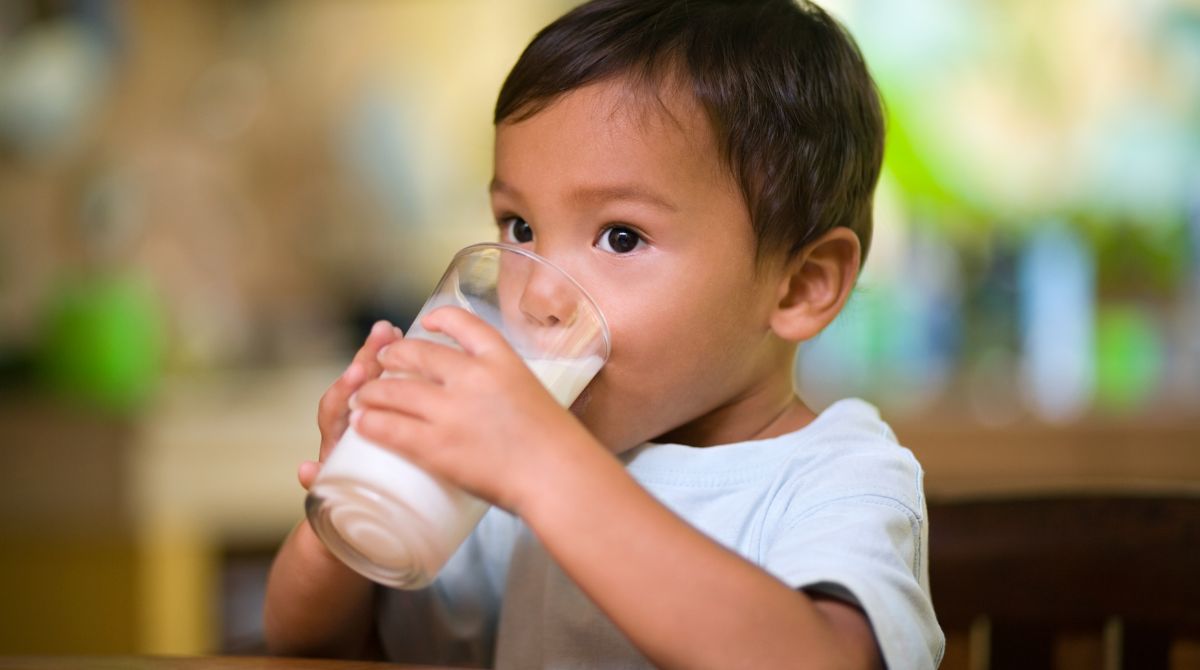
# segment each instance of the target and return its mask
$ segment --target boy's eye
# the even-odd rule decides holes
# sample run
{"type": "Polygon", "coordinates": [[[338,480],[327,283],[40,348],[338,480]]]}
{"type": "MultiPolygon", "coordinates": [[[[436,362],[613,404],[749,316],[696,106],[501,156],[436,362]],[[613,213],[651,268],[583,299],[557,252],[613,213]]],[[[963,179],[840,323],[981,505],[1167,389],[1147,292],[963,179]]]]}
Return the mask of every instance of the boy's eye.
{"type": "Polygon", "coordinates": [[[618,254],[625,254],[634,251],[642,241],[640,235],[630,228],[622,226],[613,226],[603,231],[598,242],[601,249],[618,254]]]}
{"type": "Polygon", "coordinates": [[[534,236],[532,228],[522,217],[506,217],[501,222],[502,232],[502,236],[507,241],[519,244],[523,244],[532,241],[534,236]]]}

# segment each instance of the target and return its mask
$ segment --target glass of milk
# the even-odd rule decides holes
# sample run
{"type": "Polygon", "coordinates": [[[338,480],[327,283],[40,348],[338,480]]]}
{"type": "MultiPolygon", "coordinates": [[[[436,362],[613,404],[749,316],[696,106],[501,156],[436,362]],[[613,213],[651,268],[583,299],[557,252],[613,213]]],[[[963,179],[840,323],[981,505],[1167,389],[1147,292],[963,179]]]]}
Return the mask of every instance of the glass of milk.
{"type": "MultiPolygon", "coordinates": [[[[361,438],[351,427],[328,456],[307,497],[306,512],[312,528],[335,556],[363,575],[379,583],[398,588],[415,589],[428,585],[481,519],[488,504],[423,471],[396,454],[361,438]]],[[[419,323],[425,314],[444,306],[456,306],[478,315],[501,333],[560,404],[568,408],[607,360],[610,346],[607,324],[596,304],[576,281],[544,258],[515,246],[488,243],[469,246],[457,254],[405,337],[429,340],[457,348],[459,344],[445,335],[425,331],[419,323]]]]}

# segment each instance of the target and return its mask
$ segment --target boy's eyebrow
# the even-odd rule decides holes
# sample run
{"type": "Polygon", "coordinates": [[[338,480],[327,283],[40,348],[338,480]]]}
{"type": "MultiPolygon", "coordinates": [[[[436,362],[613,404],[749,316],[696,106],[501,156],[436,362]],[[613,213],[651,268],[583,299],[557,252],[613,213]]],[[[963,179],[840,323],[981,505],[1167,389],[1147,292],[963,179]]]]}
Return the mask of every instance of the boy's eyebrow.
{"type": "MultiPolygon", "coordinates": [[[[616,183],[581,187],[570,194],[572,200],[586,205],[601,202],[617,200],[639,202],[672,212],[678,212],[678,207],[661,196],[637,184],[616,183]]],[[[493,178],[489,186],[489,192],[494,193],[502,193],[519,197],[519,192],[498,178],[493,178]]]]}

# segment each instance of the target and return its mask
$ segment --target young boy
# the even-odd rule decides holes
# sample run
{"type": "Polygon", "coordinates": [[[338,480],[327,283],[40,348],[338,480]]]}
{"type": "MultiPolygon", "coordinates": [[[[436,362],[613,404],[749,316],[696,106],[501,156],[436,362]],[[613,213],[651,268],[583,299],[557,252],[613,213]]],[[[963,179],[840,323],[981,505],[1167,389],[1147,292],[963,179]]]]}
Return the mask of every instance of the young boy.
{"type": "MultiPolygon", "coordinates": [[[[337,562],[302,521],[280,550],[269,581],[266,610],[268,644],[275,653],[352,656],[493,663],[500,668],[565,667],[934,668],[944,643],[931,606],[925,564],[927,530],[920,467],[867,403],[843,400],[817,415],[793,393],[792,364],[797,344],[816,336],[835,318],[852,290],[870,239],[872,195],[881,164],[883,129],[877,94],[852,39],[819,8],[786,0],[597,0],[577,8],[540,32],[505,81],[497,106],[492,205],[503,241],[534,250],[562,267],[589,291],[606,315],[612,335],[611,359],[570,412],[559,407],[497,333],[461,309],[435,311],[423,323],[458,340],[464,351],[400,337],[393,327],[379,323],[346,372],[323,396],[319,411],[322,460],[349,423],[362,434],[496,505],[429,590],[405,593],[375,586],[337,562]],[[405,378],[378,378],[383,369],[409,373],[405,378]]],[[[299,473],[306,488],[320,466],[308,462],[299,473]]]]}

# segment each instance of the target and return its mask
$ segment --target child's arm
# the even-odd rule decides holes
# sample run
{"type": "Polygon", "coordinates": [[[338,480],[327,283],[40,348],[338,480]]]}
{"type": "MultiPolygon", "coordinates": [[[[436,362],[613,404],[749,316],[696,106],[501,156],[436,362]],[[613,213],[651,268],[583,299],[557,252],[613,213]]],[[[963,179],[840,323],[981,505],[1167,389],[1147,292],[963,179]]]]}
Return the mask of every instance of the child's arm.
{"type": "Polygon", "coordinates": [[[360,433],[524,518],[560,566],[651,661],[664,667],[780,667],[803,661],[810,667],[880,668],[879,652],[865,616],[855,608],[832,601],[819,602],[791,588],[688,525],[646,493],[573,416],[559,408],[497,334],[472,315],[453,309],[434,312],[424,322],[427,328],[444,332],[463,344],[465,353],[427,342],[406,341],[381,353],[387,367],[417,375],[369,383],[359,393],[353,420],[360,433]]]}
{"type": "Polygon", "coordinates": [[[520,513],[559,565],[644,654],[660,667],[764,667],[881,668],[879,652],[867,619],[858,609],[834,600],[814,601],[694,529],[656,501],[629,476],[619,462],[599,450],[579,447],[566,451],[540,477],[542,484],[521,501],[520,513]]]}
{"type": "MultiPolygon", "coordinates": [[[[329,552],[305,520],[298,524],[278,552],[269,575],[264,612],[264,627],[267,646],[272,654],[356,658],[371,655],[374,586],[371,582],[348,568],[329,552]]],[[[331,385],[321,399],[318,414],[318,423],[321,433],[320,462],[324,460],[346,429],[349,415],[348,398],[365,383],[379,376],[382,370],[377,360],[379,350],[399,338],[399,333],[389,324],[381,322],[375,325],[365,343],[343,375],[331,385]]],[[[319,464],[307,462],[301,465],[299,475],[301,485],[307,489],[315,478],[319,464]]]]}
{"type": "Polygon", "coordinates": [[[370,581],[354,572],[329,553],[306,521],[302,521],[289,536],[277,555],[269,575],[264,617],[264,628],[268,652],[274,655],[344,658],[364,658],[371,655],[373,600],[374,586],[370,581]]]}

